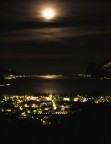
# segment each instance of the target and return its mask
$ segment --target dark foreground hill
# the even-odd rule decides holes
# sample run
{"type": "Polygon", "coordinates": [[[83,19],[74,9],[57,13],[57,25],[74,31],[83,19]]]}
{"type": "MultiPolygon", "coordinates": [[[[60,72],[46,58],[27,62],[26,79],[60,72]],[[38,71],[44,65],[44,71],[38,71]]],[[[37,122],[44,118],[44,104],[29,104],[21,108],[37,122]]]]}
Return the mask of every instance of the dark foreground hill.
{"type": "Polygon", "coordinates": [[[4,120],[0,118],[0,122],[1,140],[2,138],[4,143],[7,142],[10,144],[18,142],[19,143],[34,143],[39,144],[46,143],[51,144],[55,143],[56,144],[60,143],[62,144],[67,143],[71,144],[75,143],[78,144],[83,143],[106,144],[110,144],[111,142],[110,138],[111,134],[111,117],[110,113],[111,107],[110,105],[106,105],[102,104],[104,105],[84,105],[83,107],[83,111],[72,117],[67,117],[62,125],[42,126],[35,121],[25,120],[25,119],[20,121],[14,120],[12,121],[4,120]]]}

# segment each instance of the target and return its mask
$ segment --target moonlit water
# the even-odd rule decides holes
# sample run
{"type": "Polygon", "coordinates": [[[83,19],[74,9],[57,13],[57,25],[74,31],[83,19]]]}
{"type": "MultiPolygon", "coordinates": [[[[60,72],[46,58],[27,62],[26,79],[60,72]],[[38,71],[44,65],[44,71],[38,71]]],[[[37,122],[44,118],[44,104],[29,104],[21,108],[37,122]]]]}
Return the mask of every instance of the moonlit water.
{"type": "Polygon", "coordinates": [[[106,95],[111,93],[111,86],[110,88],[111,81],[107,80],[93,79],[29,79],[25,80],[20,80],[12,81],[11,83],[12,85],[10,87],[2,88],[1,92],[2,91],[4,93],[28,93],[54,93],[58,94],[75,95],[79,94],[86,95],[91,95],[95,96],[102,95],[106,95]]]}

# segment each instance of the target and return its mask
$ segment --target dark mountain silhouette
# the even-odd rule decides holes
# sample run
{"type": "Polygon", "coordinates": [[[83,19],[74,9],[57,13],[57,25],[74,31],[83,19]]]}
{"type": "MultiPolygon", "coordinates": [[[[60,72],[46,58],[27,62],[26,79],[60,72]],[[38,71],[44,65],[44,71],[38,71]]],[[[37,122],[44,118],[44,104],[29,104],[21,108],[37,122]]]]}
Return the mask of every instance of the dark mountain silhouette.
{"type": "Polygon", "coordinates": [[[89,63],[86,73],[87,74],[93,75],[91,76],[94,77],[104,77],[111,78],[111,60],[109,60],[101,64],[91,63],[89,63]]]}

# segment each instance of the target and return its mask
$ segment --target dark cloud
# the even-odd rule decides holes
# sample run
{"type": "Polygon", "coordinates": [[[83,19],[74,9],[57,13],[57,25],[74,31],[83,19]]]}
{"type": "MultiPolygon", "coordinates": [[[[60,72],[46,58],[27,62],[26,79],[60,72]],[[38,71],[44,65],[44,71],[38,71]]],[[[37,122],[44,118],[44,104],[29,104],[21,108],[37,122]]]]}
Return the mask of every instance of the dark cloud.
{"type": "Polygon", "coordinates": [[[74,71],[75,72],[85,71],[86,65],[91,61],[100,62],[105,60],[111,57],[110,50],[110,40],[111,36],[110,29],[110,0],[103,1],[105,0],[83,0],[85,1],[79,0],[64,0],[51,1],[49,0],[44,2],[44,0],[10,0],[11,1],[5,0],[3,1],[1,0],[0,5],[0,65],[6,67],[11,67],[20,71],[27,72],[30,68],[30,72],[39,72],[46,68],[48,70],[44,70],[44,72],[61,72],[65,71],[70,72],[74,71]],[[40,15],[40,10],[45,4],[49,4],[56,8],[58,12],[58,17],[53,20],[54,21],[47,22],[42,19],[40,15]]]}

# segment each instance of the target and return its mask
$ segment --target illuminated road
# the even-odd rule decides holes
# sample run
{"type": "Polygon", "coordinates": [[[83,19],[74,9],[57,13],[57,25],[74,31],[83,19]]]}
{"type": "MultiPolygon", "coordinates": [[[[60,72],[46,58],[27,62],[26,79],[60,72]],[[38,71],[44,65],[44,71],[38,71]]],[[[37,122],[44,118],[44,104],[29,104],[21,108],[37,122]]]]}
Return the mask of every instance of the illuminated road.
{"type": "Polygon", "coordinates": [[[53,110],[56,110],[57,108],[55,101],[52,99],[51,101],[53,106],[53,110]]]}

